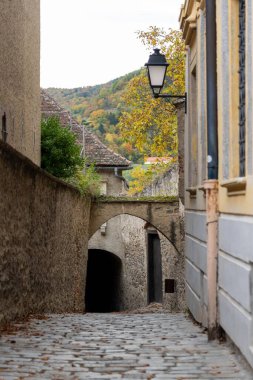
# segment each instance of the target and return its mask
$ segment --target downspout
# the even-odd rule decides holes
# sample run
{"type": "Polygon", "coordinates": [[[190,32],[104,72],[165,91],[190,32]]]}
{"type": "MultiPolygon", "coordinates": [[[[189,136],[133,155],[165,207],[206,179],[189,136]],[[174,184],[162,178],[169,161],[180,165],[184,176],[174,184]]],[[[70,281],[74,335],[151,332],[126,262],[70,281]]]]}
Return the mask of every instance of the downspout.
{"type": "Polygon", "coordinates": [[[114,174],[115,176],[123,181],[125,189],[128,190],[129,188],[129,186],[127,180],[122,176],[118,174],[118,167],[115,167],[114,170],[114,174]]]}
{"type": "Polygon", "coordinates": [[[207,85],[207,135],[208,157],[208,179],[214,180],[218,180],[218,139],[217,116],[217,61],[216,26],[216,0],[206,1],[206,56],[207,78],[206,77],[207,85]]]}
{"type": "Polygon", "coordinates": [[[208,179],[204,182],[204,186],[206,193],[207,234],[207,278],[208,300],[208,339],[211,340],[215,339],[217,335],[217,271],[218,249],[218,135],[217,112],[217,44],[216,37],[217,33],[216,24],[216,0],[206,0],[206,61],[207,75],[206,79],[207,87],[207,127],[208,175],[208,179]]]}

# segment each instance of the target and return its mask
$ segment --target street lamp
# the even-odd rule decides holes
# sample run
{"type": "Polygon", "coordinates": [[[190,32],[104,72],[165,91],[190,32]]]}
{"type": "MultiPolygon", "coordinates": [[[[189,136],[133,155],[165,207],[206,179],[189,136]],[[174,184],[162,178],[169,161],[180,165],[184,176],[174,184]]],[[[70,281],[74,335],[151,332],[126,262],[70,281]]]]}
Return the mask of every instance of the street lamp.
{"type": "Polygon", "coordinates": [[[187,94],[183,95],[177,95],[161,94],[161,91],[164,85],[167,69],[169,65],[166,60],[165,55],[160,53],[160,49],[155,48],[154,53],[150,55],[148,61],[145,65],[147,68],[149,83],[153,93],[154,98],[166,98],[185,99],[185,106],[187,106],[187,94]]]}

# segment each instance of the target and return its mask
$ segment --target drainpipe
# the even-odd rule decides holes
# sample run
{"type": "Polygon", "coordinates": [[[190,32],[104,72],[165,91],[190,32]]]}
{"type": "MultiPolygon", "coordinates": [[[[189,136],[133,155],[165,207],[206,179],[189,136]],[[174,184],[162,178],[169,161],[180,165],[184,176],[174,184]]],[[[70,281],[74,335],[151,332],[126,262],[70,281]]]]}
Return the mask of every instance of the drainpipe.
{"type": "Polygon", "coordinates": [[[217,113],[217,70],[216,19],[216,0],[206,1],[206,59],[207,75],[206,79],[207,85],[207,135],[208,165],[208,178],[204,183],[206,194],[207,231],[207,271],[208,305],[208,339],[211,340],[215,339],[217,335],[217,271],[218,249],[218,136],[217,113]]]}
{"type": "Polygon", "coordinates": [[[122,176],[118,174],[118,167],[115,167],[114,170],[114,174],[115,176],[123,181],[125,189],[128,190],[129,188],[129,186],[127,180],[122,176]]]}
{"type": "Polygon", "coordinates": [[[216,63],[217,59],[216,48],[216,0],[206,1],[206,54],[207,76],[207,131],[208,153],[208,179],[218,179],[218,141],[217,118],[217,78],[216,63]]]}

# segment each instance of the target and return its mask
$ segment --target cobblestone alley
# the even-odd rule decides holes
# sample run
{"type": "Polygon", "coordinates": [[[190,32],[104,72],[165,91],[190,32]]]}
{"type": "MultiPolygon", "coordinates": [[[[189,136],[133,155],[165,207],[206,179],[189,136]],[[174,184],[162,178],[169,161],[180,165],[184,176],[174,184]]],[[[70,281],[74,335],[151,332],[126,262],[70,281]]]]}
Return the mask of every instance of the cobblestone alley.
{"type": "Polygon", "coordinates": [[[253,379],[253,374],[243,360],[225,344],[220,344],[216,342],[208,343],[206,335],[200,328],[182,314],[120,314],[51,315],[44,319],[33,319],[26,323],[13,326],[10,330],[2,334],[0,340],[0,380],[21,379],[70,379],[74,380],[83,379],[171,379],[175,380],[192,379],[238,379],[248,380],[253,379]]]}

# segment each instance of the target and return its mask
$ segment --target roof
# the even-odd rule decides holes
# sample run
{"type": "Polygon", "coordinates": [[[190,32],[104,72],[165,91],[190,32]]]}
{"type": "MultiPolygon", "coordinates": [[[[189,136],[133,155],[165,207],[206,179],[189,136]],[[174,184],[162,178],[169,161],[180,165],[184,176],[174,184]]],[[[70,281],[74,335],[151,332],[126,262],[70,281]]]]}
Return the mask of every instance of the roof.
{"type": "Polygon", "coordinates": [[[144,164],[149,164],[164,163],[168,163],[172,160],[171,159],[170,157],[146,157],[145,160],[144,164]]]}
{"type": "Polygon", "coordinates": [[[124,167],[128,168],[130,166],[131,162],[122,156],[118,154],[112,150],[102,143],[96,135],[92,133],[84,126],[79,124],[72,116],[70,112],[60,106],[45,90],[41,90],[41,109],[42,117],[47,118],[51,116],[55,116],[59,117],[61,125],[64,127],[70,126],[72,131],[76,136],[78,143],[83,146],[83,139],[84,141],[84,153],[90,163],[94,163],[98,167],[124,167]]]}

